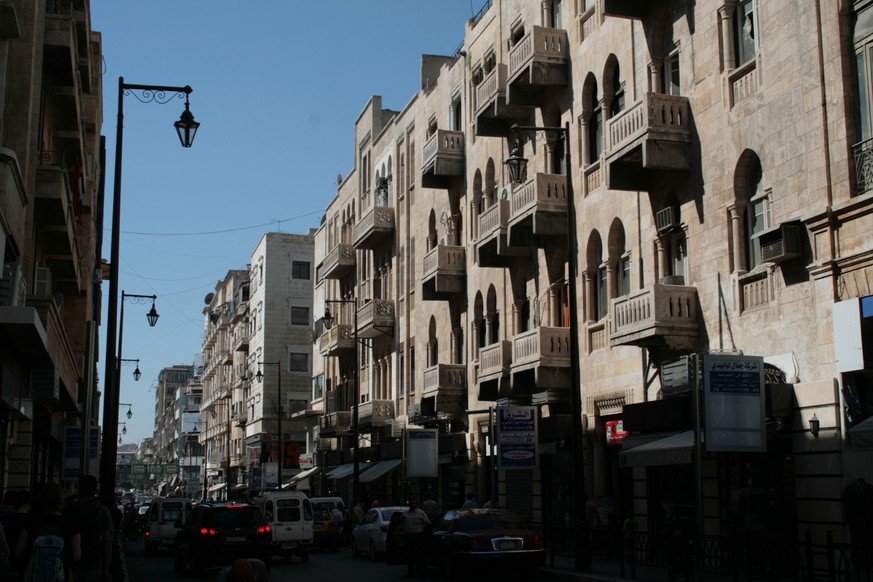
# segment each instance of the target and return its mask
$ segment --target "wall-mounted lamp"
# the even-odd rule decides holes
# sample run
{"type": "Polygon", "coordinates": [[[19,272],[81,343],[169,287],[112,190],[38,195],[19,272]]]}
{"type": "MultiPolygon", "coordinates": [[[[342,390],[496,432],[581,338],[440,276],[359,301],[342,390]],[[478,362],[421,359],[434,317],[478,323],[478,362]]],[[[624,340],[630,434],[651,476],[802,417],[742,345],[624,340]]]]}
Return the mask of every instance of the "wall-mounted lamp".
{"type": "Polygon", "coordinates": [[[126,413],[127,418],[130,419],[132,418],[132,404],[119,402],[119,406],[128,406],[128,410],[126,413]]]}
{"type": "Polygon", "coordinates": [[[820,430],[820,421],[817,417],[815,413],[809,420],[809,429],[812,434],[814,438],[818,438],[820,430]]]}

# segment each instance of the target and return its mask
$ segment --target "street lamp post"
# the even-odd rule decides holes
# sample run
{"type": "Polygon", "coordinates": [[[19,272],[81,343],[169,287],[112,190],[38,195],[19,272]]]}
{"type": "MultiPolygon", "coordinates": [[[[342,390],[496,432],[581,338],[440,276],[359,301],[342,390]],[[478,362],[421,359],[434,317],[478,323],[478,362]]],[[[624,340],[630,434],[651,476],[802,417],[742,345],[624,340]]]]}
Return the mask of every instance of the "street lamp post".
{"type": "Polygon", "coordinates": [[[132,410],[132,404],[128,403],[118,402],[119,406],[128,406],[128,410],[126,413],[126,415],[129,421],[131,419],[133,415],[132,410]]]}
{"type": "MultiPolygon", "coordinates": [[[[357,307],[356,299],[326,299],[324,303],[329,304],[352,305],[353,317],[353,335],[355,355],[355,361],[353,367],[353,392],[352,427],[353,486],[352,493],[352,499],[360,499],[359,434],[359,411],[360,389],[358,353],[359,345],[357,307]]],[[[323,321],[326,328],[330,329],[334,318],[326,306],[323,321]]]]}
{"type": "Polygon", "coordinates": [[[590,570],[590,555],[588,539],[589,530],[585,512],[586,501],[583,444],[582,401],[579,383],[580,379],[579,356],[579,333],[576,278],[577,274],[577,251],[575,205],[571,174],[569,128],[569,122],[562,127],[511,126],[516,138],[515,147],[505,162],[513,182],[520,183],[525,182],[527,171],[527,159],[521,156],[518,146],[518,135],[523,134],[534,137],[556,135],[562,140],[563,162],[566,180],[567,241],[570,344],[570,365],[571,383],[570,396],[573,463],[574,531],[575,567],[577,571],[590,570]]]}
{"type": "Polygon", "coordinates": [[[115,472],[115,434],[117,430],[117,403],[119,399],[119,385],[116,374],[116,334],[118,311],[118,296],[120,229],[120,221],[123,133],[123,110],[124,96],[130,94],[142,102],[166,103],[174,97],[185,95],[185,108],[179,120],[174,125],[183,147],[190,147],[199,126],[190,111],[188,97],[192,91],[190,86],[180,87],[153,85],[125,84],[123,77],[119,77],[118,92],[118,107],[111,234],[108,319],[107,323],[106,358],[104,381],[104,408],[103,425],[104,435],[101,455],[100,486],[100,497],[104,504],[110,507],[114,506],[115,472]]]}
{"type": "MultiPolygon", "coordinates": [[[[258,362],[259,368],[256,377],[259,382],[263,382],[263,374],[259,366],[276,366],[277,370],[278,390],[278,397],[279,401],[277,418],[278,442],[279,453],[278,454],[278,475],[279,485],[278,489],[281,490],[283,483],[283,469],[285,452],[284,447],[282,427],[283,403],[283,399],[281,377],[281,367],[282,361],[276,362],[258,362]]],[[[262,470],[262,487],[265,482],[266,476],[262,470]]],[[[228,471],[229,469],[229,460],[228,462],[228,471]]]]}
{"type": "MultiPolygon", "coordinates": [[[[139,359],[131,359],[119,358],[118,362],[118,366],[121,367],[125,363],[135,363],[136,367],[133,373],[134,380],[139,381],[142,374],[139,368],[139,359]]],[[[119,403],[120,406],[124,403],[119,403]]]]}

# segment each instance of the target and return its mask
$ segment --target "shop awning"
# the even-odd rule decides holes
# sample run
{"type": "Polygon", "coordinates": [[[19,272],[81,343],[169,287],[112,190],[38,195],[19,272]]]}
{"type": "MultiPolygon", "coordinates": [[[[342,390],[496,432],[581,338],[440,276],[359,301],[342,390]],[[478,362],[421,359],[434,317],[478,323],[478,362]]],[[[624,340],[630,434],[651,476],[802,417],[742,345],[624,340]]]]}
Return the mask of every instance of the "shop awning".
{"type": "Polygon", "coordinates": [[[365,483],[370,483],[382,477],[391,471],[399,467],[401,463],[401,459],[393,459],[389,460],[384,460],[376,463],[360,476],[360,482],[365,483]]]}
{"type": "Polygon", "coordinates": [[[306,479],[320,471],[320,467],[312,467],[312,468],[304,470],[291,477],[290,479],[286,481],[282,487],[283,489],[287,489],[306,479]]]}
{"type": "MultiPolygon", "coordinates": [[[[325,474],[325,478],[332,480],[337,480],[347,478],[353,474],[354,470],[354,463],[347,463],[334,468],[325,474]]],[[[359,470],[363,471],[367,468],[368,464],[362,463],[358,463],[359,470]]]]}
{"type": "Polygon", "coordinates": [[[694,430],[689,430],[664,436],[663,432],[658,438],[652,439],[646,435],[633,435],[625,438],[622,444],[623,449],[619,453],[619,467],[625,468],[685,464],[692,463],[694,443],[694,430]]]}
{"type": "Polygon", "coordinates": [[[212,493],[223,489],[226,487],[226,483],[220,483],[213,485],[208,488],[208,492],[212,493]]]}

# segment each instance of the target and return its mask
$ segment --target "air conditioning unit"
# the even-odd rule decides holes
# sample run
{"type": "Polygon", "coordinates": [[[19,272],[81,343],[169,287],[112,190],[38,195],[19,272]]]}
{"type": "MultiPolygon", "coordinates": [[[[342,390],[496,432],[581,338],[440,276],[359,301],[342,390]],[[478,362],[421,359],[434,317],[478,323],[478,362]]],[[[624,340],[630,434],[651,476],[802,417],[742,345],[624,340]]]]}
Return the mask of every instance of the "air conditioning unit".
{"type": "Polygon", "coordinates": [[[17,306],[23,302],[26,295],[26,282],[23,276],[21,268],[19,264],[8,264],[4,266],[2,280],[0,280],[0,305],[9,306],[17,306]]]}
{"type": "Polygon", "coordinates": [[[34,295],[41,296],[52,296],[52,277],[50,269],[43,267],[37,267],[36,272],[34,291],[34,295]]]}
{"type": "Polygon", "coordinates": [[[669,206],[659,211],[655,215],[655,221],[657,229],[661,233],[666,232],[679,227],[680,212],[678,207],[674,206],[669,206]]]}
{"type": "Polygon", "coordinates": [[[755,235],[760,245],[760,257],[763,262],[779,263],[801,256],[801,222],[794,222],[787,222],[761,232],[755,235]]]}

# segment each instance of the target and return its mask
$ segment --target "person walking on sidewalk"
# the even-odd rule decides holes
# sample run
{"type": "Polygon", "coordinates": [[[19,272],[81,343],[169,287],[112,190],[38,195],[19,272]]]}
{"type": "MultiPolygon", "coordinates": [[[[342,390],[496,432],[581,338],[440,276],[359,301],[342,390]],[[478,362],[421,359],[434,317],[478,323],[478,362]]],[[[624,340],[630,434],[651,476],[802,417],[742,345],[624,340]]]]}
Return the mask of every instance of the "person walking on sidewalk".
{"type": "Polygon", "coordinates": [[[114,527],[111,513],[97,498],[98,483],[96,477],[84,474],[79,480],[79,499],[71,502],[66,509],[68,517],[81,533],[82,558],[73,568],[75,582],[106,582],[111,579],[113,557],[114,527]]]}
{"type": "Polygon", "coordinates": [[[419,508],[415,499],[410,499],[408,510],[402,513],[399,526],[403,541],[403,548],[406,553],[407,561],[407,573],[406,577],[411,578],[419,571],[423,570],[423,564],[426,535],[430,525],[430,521],[426,513],[419,508]]]}

